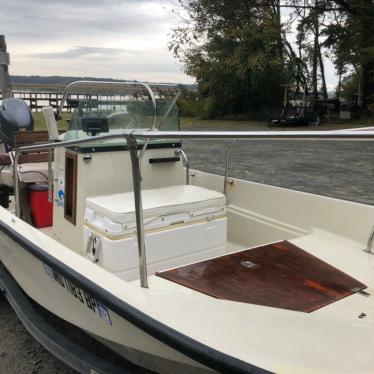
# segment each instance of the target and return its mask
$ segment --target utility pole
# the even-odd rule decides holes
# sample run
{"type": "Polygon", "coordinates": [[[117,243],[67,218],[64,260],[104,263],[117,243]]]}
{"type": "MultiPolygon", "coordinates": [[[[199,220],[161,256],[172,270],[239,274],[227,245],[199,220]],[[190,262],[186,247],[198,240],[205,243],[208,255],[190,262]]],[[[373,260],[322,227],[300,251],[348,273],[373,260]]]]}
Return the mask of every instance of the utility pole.
{"type": "Polygon", "coordinates": [[[12,97],[12,91],[11,86],[8,66],[10,63],[9,55],[7,52],[7,48],[4,35],[0,35],[0,90],[3,99],[12,97]]]}

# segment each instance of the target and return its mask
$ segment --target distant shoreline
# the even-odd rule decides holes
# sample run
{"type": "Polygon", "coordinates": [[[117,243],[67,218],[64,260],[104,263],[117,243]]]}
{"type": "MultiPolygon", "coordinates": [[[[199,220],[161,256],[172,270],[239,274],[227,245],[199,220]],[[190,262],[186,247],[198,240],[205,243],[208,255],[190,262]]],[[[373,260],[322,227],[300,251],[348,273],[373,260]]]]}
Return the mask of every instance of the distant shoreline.
{"type": "MultiPolygon", "coordinates": [[[[12,75],[10,78],[13,89],[23,90],[26,89],[32,89],[30,90],[39,89],[37,90],[44,89],[54,90],[63,89],[67,85],[75,81],[82,80],[100,81],[117,82],[141,82],[136,80],[125,80],[109,78],[85,77],[61,76],[30,76],[12,75]]],[[[197,86],[193,84],[184,84],[169,82],[146,82],[152,84],[164,84],[164,83],[176,85],[180,85],[189,90],[193,91],[197,90],[197,86]]]]}

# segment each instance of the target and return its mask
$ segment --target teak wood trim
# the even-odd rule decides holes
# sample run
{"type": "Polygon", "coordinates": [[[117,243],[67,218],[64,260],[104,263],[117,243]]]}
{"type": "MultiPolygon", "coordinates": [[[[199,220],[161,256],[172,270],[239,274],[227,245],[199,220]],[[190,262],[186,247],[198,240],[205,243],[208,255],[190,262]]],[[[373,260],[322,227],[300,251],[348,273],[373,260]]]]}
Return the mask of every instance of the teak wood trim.
{"type": "Polygon", "coordinates": [[[287,241],[282,241],[233,253],[207,260],[156,273],[158,276],[214,297],[221,299],[260,305],[309,313],[366,288],[365,285],[350,276],[291,243],[287,241]]]}
{"type": "Polygon", "coordinates": [[[49,140],[49,136],[48,131],[17,131],[19,132],[15,132],[13,136],[14,140],[15,148],[32,144],[46,142],[49,140]]]}
{"type": "MultiPolygon", "coordinates": [[[[14,141],[14,145],[16,149],[23,146],[32,145],[38,143],[44,143],[49,141],[48,131],[20,131],[13,134],[14,141]]],[[[30,163],[48,162],[48,151],[44,150],[25,154],[21,154],[19,158],[19,164],[30,163]]]]}
{"type": "Polygon", "coordinates": [[[78,158],[77,154],[72,152],[66,151],[65,154],[65,182],[64,205],[64,218],[66,219],[74,225],[76,225],[76,219],[77,197],[77,176],[78,158]]]}

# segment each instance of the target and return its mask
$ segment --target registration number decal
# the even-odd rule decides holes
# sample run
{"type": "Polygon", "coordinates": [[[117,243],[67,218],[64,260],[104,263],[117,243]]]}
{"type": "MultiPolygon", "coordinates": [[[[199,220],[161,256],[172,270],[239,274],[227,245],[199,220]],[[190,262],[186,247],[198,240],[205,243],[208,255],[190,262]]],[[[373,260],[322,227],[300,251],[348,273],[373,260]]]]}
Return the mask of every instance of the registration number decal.
{"type": "Polygon", "coordinates": [[[47,264],[43,263],[46,273],[55,281],[62,287],[66,289],[69,294],[70,294],[78,300],[94,313],[98,315],[108,324],[112,325],[109,311],[105,304],[91,295],[86,291],[82,289],[73,282],[61,274],[56,270],[47,264]]]}

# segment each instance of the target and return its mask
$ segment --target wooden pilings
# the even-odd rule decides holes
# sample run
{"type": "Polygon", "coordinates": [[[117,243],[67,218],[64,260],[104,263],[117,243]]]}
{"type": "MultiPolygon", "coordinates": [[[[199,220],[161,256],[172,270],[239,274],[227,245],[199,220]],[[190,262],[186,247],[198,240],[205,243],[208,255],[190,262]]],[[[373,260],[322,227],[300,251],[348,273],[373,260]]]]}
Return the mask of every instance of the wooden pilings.
{"type": "MultiPolygon", "coordinates": [[[[29,90],[21,90],[15,87],[12,93],[12,97],[19,98],[25,101],[33,112],[37,112],[41,111],[43,107],[49,106],[53,108],[53,109],[57,109],[61,100],[63,96],[63,89],[60,89],[60,92],[56,92],[56,89],[50,89],[52,90],[38,88],[39,91],[29,90]]],[[[66,103],[64,106],[64,111],[70,111],[75,108],[80,100],[94,99],[98,100],[100,96],[102,99],[104,98],[108,100],[111,96],[109,95],[96,95],[78,94],[79,93],[69,95],[66,103]]],[[[0,103],[2,98],[0,93],[0,103]]]]}

